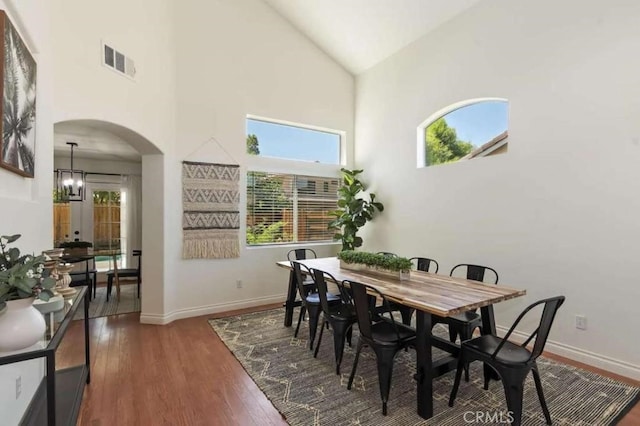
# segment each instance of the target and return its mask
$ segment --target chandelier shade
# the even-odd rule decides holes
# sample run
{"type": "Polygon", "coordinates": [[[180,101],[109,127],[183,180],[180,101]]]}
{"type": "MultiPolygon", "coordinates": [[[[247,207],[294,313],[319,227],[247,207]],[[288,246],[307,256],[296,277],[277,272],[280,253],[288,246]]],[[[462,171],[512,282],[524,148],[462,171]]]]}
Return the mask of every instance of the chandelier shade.
{"type": "Polygon", "coordinates": [[[73,142],[66,142],[71,147],[70,168],[68,169],[56,169],[55,174],[56,192],[55,196],[56,200],[63,202],[78,201],[85,201],[86,185],[86,173],[82,170],[78,169],[74,169],[74,148],[77,147],[77,143],[73,142]]]}

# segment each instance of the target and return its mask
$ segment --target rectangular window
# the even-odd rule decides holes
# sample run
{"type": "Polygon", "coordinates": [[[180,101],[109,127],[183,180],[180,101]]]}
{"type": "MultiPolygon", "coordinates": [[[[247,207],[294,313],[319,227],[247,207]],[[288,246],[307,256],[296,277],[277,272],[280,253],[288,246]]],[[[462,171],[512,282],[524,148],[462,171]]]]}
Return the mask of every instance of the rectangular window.
{"type": "Polygon", "coordinates": [[[255,119],[247,118],[247,153],[251,155],[302,161],[324,164],[340,165],[341,135],[337,132],[322,130],[255,119]]]}
{"type": "MultiPolygon", "coordinates": [[[[126,239],[122,237],[123,234],[121,228],[124,224],[121,218],[122,203],[121,202],[122,195],[121,191],[107,190],[92,190],[93,198],[93,234],[94,254],[96,254],[96,266],[99,271],[112,269],[111,258],[112,251],[120,251],[125,252],[126,248],[126,239]]],[[[119,263],[119,267],[124,268],[127,265],[119,263]]],[[[122,256],[123,259],[127,256],[122,256]]]]}
{"type": "Polygon", "coordinates": [[[306,176],[287,174],[249,171],[247,175],[247,229],[246,240],[248,245],[306,242],[331,241],[335,231],[326,229],[331,218],[328,213],[337,208],[339,180],[337,178],[306,176]]]}

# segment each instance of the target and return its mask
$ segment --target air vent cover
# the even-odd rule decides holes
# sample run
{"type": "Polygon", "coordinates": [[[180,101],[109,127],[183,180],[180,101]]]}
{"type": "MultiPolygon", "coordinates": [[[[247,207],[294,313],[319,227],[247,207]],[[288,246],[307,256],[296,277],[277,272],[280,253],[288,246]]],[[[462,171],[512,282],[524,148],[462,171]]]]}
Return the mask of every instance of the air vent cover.
{"type": "Polygon", "coordinates": [[[135,79],[136,70],[134,61],[121,52],[103,42],[102,47],[102,53],[103,65],[115,71],[132,79],[135,79]]]}

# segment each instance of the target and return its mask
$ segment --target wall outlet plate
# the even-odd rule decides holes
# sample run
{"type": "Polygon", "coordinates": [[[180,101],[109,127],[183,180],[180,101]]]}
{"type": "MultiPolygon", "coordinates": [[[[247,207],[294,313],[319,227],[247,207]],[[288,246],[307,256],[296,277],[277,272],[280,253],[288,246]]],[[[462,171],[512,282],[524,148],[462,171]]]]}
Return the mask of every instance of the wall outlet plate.
{"type": "Polygon", "coordinates": [[[587,320],[586,316],[582,315],[576,315],[575,319],[576,323],[576,328],[582,330],[586,330],[587,328],[587,320]]]}
{"type": "Polygon", "coordinates": [[[236,283],[236,287],[237,289],[241,289],[243,284],[242,281],[243,280],[237,280],[236,283]]]}

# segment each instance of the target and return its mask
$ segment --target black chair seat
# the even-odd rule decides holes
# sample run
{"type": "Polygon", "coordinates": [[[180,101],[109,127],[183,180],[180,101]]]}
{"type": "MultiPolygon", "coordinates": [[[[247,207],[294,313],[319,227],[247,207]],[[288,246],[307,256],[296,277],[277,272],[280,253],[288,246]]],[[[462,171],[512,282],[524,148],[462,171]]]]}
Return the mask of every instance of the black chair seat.
{"type": "MultiPolygon", "coordinates": [[[[117,268],[118,280],[121,278],[133,277],[137,278],[137,296],[140,297],[141,277],[141,250],[136,249],[132,251],[132,256],[138,258],[137,268],[125,268],[123,269],[117,268]]],[[[113,283],[113,280],[115,276],[115,270],[110,270],[106,273],[107,279],[107,302],[110,296],[113,283]]],[[[118,262],[117,261],[114,255],[114,261],[118,262]]]]}
{"type": "MultiPolygon", "coordinates": [[[[519,364],[526,363],[531,357],[531,352],[525,348],[509,341],[505,341],[501,349],[496,355],[496,361],[506,364],[519,364]]],[[[503,339],[493,335],[484,335],[465,342],[465,346],[470,350],[471,350],[483,353],[494,353],[495,351],[503,340],[503,339]]]]}
{"type": "Polygon", "coordinates": [[[386,345],[398,345],[399,341],[404,345],[408,345],[410,340],[415,340],[416,336],[415,329],[406,325],[398,323],[393,324],[383,317],[382,320],[376,323],[372,324],[371,328],[372,338],[377,344],[386,345]]]}
{"type": "MultiPolygon", "coordinates": [[[[118,276],[119,278],[126,277],[137,277],[139,273],[138,269],[134,268],[127,268],[125,269],[118,269],[118,276]]],[[[113,276],[115,273],[115,271],[111,270],[107,272],[107,276],[113,276]]]]}

